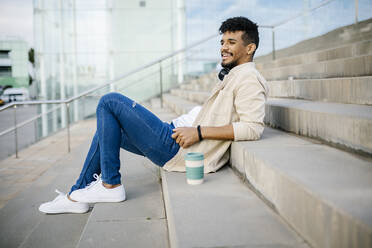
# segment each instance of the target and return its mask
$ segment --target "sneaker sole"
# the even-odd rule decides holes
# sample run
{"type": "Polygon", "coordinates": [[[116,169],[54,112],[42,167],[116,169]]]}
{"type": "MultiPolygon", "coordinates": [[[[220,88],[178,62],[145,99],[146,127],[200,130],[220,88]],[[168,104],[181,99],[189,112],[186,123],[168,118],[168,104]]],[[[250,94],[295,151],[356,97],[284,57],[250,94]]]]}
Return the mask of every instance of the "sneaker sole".
{"type": "Polygon", "coordinates": [[[72,211],[70,210],[66,211],[68,210],[58,211],[50,211],[44,210],[46,211],[39,209],[40,212],[47,214],[60,214],[71,213],[75,214],[73,213],[80,214],[85,213],[89,211],[89,207],[87,210],[80,210],[72,211]]]}
{"type": "Polygon", "coordinates": [[[90,199],[86,200],[86,199],[77,200],[77,201],[85,203],[116,203],[125,201],[127,199],[123,198],[125,199],[90,199]]]}
{"type": "Polygon", "coordinates": [[[47,211],[49,212],[40,210],[39,211],[45,214],[81,214],[86,213],[90,210],[84,211],[74,211],[76,212],[68,211],[61,212],[59,211],[47,211]]]}

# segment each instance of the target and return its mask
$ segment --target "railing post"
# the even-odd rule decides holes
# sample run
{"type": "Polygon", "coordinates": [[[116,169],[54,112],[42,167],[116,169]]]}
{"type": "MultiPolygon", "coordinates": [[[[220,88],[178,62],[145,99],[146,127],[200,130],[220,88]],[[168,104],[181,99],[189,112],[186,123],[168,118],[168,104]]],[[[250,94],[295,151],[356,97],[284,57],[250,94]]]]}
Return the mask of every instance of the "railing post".
{"type": "Polygon", "coordinates": [[[272,29],[272,59],[274,60],[276,59],[275,50],[275,31],[273,26],[272,29]]]}
{"type": "Polygon", "coordinates": [[[355,0],[355,24],[358,24],[358,0],[355,0]]]}
{"type": "Polygon", "coordinates": [[[14,124],[15,130],[14,128],[15,133],[14,138],[15,136],[15,150],[16,158],[18,158],[18,140],[17,125],[17,121],[16,112],[17,106],[15,103],[14,108],[14,124]]]}
{"type": "Polygon", "coordinates": [[[82,117],[83,121],[85,118],[85,105],[86,97],[85,96],[81,98],[83,99],[81,101],[83,110],[82,117]]]}
{"type": "Polygon", "coordinates": [[[69,103],[65,103],[66,105],[66,119],[67,135],[67,141],[68,149],[68,153],[70,153],[70,126],[70,108],[69,103]]]}
{"type": "Polygon", "coordinates": [[[160,100],[161,108],[163,108],[163,85],[162,70],[162,65],[160,60],[159,65],[160,81],[160,100]]]}

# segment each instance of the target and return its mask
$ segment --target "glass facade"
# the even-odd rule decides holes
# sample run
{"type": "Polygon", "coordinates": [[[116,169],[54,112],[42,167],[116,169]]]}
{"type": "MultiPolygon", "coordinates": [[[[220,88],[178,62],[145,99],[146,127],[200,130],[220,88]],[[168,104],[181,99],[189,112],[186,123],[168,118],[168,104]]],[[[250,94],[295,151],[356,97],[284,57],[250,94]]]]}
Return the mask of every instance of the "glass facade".
{"type": "MultiPolygon", "coordinates": [[[[45,100],[52,99],[67,99],[92,88],[118,78],[122,75],[172,52],[179,47],[175,43],[185,46],[180,40],[184,40],[185,35],[183,1],[159,0],[146,1],[130,0],[123,1],[117,0],[60,0],[56,1],[40,0],[34,0],[34,31],[36,70],[36,80],[38,85],[39,99],[45,100]]],[[[108,87],[72,103],[67,111],[67,106],[62,105],[60,109],[43,118],[39,125],[43,136],[61,127],[65,127],[68,119],[75,121],[94,114],[99,96],[109,91],[120,91],[139,102],[159,94],[160,86],[159,64],[117,82],[108,87]]],[[[168,70],[164,69],[161,76],[164,87],[170,87],[171,81],[181,69],[168,70]]],[[[45,114],[53,106],[42,106],[40,111],[45,114]]],[[[170,62],[165,60],[162,66],[167,67],[170,62]]]]}

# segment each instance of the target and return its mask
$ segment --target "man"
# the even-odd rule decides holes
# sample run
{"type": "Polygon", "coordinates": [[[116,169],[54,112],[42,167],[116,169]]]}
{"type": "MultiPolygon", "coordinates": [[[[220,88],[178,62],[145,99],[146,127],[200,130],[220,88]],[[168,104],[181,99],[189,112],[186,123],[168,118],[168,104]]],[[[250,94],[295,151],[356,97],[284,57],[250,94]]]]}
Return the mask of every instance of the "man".
{"type": "Polygon", "coordinates": [[[225,164],[229,158],[228,150],[232,141],[249,140],[256,140],[260,138],[264,128],[263,120],[267,88],[265,80],[256,69],[252,60],[259,43],[257,25],[244,17],[235,17],[227,20],[220,26],[221,40],[221,53],[224,78],[213,90],[211,95],[202,107],[195,108],[188,114],[173,120],[171,124],[163,122],[150,112],[130,99],[118,93],[109,93],[101,98],[97,107],[97,130],[94,137],[80,176],[68,195],[57,191],[60,195],[52,201],[42,204],[38,210],[45,213],[83,213],[89,210],[88,203],[103,202],[119,202],[125,200],[125,191],[121,182],[119,152],[120,148],[148,157],[153,163],[170,171],[185,171],[184,154],[195,151],[204,153],[205,159],[205,173],[215,172],[225,164]]]}

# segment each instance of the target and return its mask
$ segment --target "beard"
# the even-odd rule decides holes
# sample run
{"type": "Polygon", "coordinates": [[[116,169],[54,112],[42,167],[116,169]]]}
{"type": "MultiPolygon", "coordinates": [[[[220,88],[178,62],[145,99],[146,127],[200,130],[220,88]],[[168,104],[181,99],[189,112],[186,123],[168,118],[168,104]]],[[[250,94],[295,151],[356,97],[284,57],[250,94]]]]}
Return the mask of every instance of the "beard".
{"type": "Polygon", "coordinates": [[[234,67],[237,66],[237,61],[232,61],[232,62],[224,64],[222,61],[221,64],[222,67],[227,69],[230,70],[234,67]]]}

